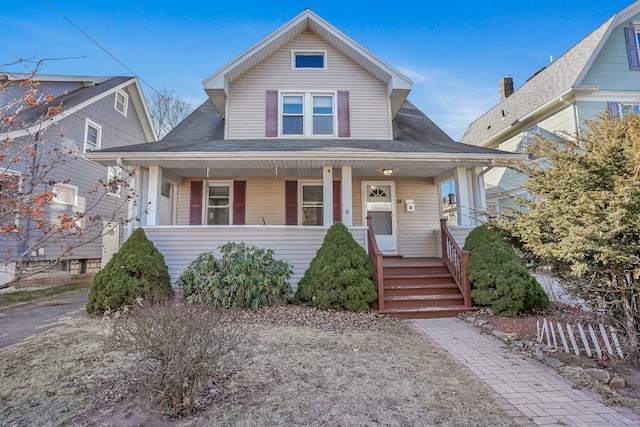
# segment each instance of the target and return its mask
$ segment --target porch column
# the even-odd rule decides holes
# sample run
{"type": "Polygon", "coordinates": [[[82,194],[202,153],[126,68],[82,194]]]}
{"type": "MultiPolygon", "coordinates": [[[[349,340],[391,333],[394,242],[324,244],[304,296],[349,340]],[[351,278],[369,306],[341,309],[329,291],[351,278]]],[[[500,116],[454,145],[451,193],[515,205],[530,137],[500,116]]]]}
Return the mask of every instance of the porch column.
{"type": "Polygon", "coordinates": [[[128,212],[128,222],[125,231],[124,241],[132,234],[133,230],[134,221],[141,216],[140,211],[139,190],[140,181],[139,176],[141,167],[135,166],[130,168],[132,174],[129,179],[130,189],[128,195],[128,204],[127,208],[128,212]]]}
{"type": "Polygon", "coordinates": [[[162,168],[156,165],[154,165],[149,167],[148,192],[148,206],[147,225],[159,225],[160,219],[160,204],[162,177],[162,168]]]}
{"type": "Polygon", "coordinates": [[[329,227],[333,224],[333,183],[332,166],[324,166],[323,169],[323,222],[324,226],[329,227]]]}
{"type": "Polygon", "coordinates": [[[454,169],[454,175],[456,187],[456,193],[457,201],[456,199],[458,221],[458,225],[471,225],[471,214],[470,210],[471,202],[469,195],[470,189],[466,168],[462,167],[458,167],[454,169]]]}
{"type": "Polygon", "coordinates": [[[474,182],[473,180],[474,196],[475,222],[477,226],[482,223],[484,218],[484,214],[483,214],[486,210],[486,193],[484,181],[484,167],[473,167],[474,182]]]}
{"type": "Polygon", "coordinates": [[[342,166],[341,171],[342,176],[341,187],[341,195],[342,217],[342,221],[345,226],[349,227],[353,225],[352,191],[352,166],[342,166]]]}

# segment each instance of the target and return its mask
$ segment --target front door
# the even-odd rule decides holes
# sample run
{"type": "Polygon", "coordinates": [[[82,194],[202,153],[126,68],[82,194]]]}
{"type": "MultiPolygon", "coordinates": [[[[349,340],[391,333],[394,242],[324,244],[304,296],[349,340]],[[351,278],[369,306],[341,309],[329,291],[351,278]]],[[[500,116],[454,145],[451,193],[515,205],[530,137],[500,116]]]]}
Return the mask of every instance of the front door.
{"type": "Polygon", "coordinates": [[[118,251],[119,247],[119,223],[110,223],[103,220],[102,252],[101,263],[101,269],[103,269],[114,254],[118,251]]]}
{"type": "MultiPolygon", "coordinates": [[[[397,241],[395,217],[395,187],[394,182],[363,182],[363,208],[364,218],[371,215],[372,221],[372,227],[380,251],[386,254],[397,254],[397,241]]],[[[366,224],[366,221],[362,223],[366,224]]]]}

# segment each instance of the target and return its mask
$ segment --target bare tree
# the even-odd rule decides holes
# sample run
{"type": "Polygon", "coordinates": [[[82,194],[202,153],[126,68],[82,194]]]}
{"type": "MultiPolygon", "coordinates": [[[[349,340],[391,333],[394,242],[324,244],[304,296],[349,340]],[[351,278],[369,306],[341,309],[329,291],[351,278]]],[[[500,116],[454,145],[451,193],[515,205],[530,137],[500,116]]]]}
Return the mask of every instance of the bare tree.
{"type": "Polygon", "coordinates": [[[150,97],[149,110],[158,138],[162,138],[183,120],[192,110],[192,105],[176,94],[174,90],[164,87],[158,91],[153,91],[150,97]]]}

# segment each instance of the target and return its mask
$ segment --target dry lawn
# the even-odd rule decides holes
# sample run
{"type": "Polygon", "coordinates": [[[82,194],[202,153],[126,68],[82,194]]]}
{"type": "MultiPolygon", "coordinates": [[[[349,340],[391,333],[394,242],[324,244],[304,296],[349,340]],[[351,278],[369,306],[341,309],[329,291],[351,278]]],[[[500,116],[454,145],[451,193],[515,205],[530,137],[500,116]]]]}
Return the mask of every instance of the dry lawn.
{"type": "Polygon", "coordinates": [[[350,425],[421,426],[436,425],[459,426],[510,426],[514,423],[494,404],[486,387],[470,377],[463,369],[402,322],[385,320],[371,316],[354,321],[341,314],[341,327],[327,327],[326,316],[314,322],[315,314],[294,308],[295,314],[307,316],[305,322],[285,322],[248,315],[237,320],[251,323],[251,356],[243,368],[230,378],[224,389],[217,392],[208,408],[186,419],[167,420],[157,411],[140,401],[140,396],[127,385],[127,372],[133,362],[120,352],[105,352],[103,339],[108,323],[98,319],[79,319],[4,349],[0,350],[0,418],[3,424],[22,426],[88,425],[113,426],[133,425],[248,426],[299,426],[350,425]]]}

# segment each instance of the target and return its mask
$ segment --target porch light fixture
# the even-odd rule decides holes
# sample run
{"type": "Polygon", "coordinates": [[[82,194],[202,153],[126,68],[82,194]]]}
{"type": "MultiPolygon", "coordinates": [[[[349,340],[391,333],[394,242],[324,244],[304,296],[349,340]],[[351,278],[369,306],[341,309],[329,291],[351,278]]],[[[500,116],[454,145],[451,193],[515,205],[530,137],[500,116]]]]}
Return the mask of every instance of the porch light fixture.
{"type": "Polygon", "coordinates": [[[385,176],[389,176],[392,175],[393,171],[393,169],[383,169],[382,171],[385,176]]]}

